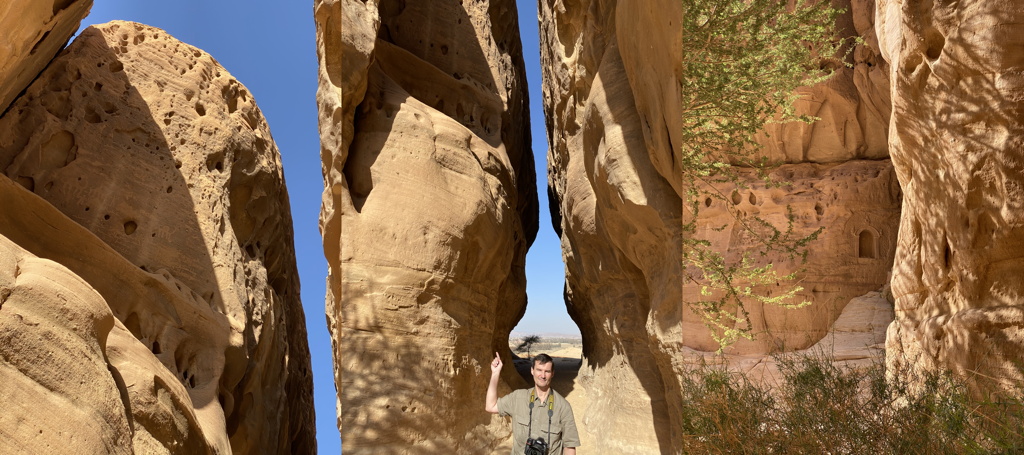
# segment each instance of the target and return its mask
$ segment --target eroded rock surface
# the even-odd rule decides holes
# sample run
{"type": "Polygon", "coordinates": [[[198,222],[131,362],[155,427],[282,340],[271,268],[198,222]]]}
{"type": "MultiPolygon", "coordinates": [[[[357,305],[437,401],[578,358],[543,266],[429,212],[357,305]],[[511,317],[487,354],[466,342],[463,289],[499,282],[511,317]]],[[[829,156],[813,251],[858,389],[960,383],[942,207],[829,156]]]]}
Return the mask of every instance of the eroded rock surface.
{"type": "Polygon", "coordinates": [[[1022,6],[971,1],[955,3],[879,0],[877,5],[878,31],[882,50],[891,67],[893,110],[890,143],[895,170],[906,195],[892,282],[897,317],[888,331],[887,357],[892,368],[905,365],[917,370],[950,369],[984,388],[1019,388],[1024,378],[1020,359],[1024,356],[1024,280],[1020,279],[1024,262],[1024,166],[1021,153],[1024,135],[1021,67],[1024,38],[1016,24],[1024,18],[1022,6]]]}
{"type": "Polygon", "coordinates": [[[695,369],[708,364],[719,366],[743,373],[747,379],[772,387],[784,384],[785,378],[779,360],[809,358],[827,359],[840,368],[870,368],[884,357],[887,328],[894,318],[893,305],[888,286],[881,289],[855,297],[848,302],[825,336],[815,344],[803,349],[792,350],[770,356],[759,354],[725,354],[721,356],[710,357],[699,351],[687,352],[687,358],[692,360],[695,369]]]}
{"type": "MultiPolygon", "coordinates": [[[[549,127],[549,183],[562,218],[555,223],[561,235],[567,271],[567,303],[584,336],[586,362],[577,381],[586,389],[590,404],[583,412],[585,445],[614,448],[623,453],[673,453],[680,450],[677,428],[679,378],[687,363],[719,349],[697,316],[679,303],[699,294],[699,286],[683,280],[680,242],[684,188],[679,156],[681,60],[680,2],[541,1],[541,38],[545,104],[549,127]],[[641,391],[623,397],[621,389],[641,391]],[[636,429],[627,433],[616,430],[627,427],[636,429]]],[[[780,165],[773,177],[792,183],[780,188],[768,188],[751,172],[741,171],[743,185],[718,187],[727,199],[702,201],[697,231],[732,260],[756,246],[737,224],[744,216],[757,215],[785,229],[787,206],[794,209],[796,233],[809,234],[825,226],[819,241],[811,245],[806,273],[798,278],[806,290],[799,295],[813,304],[797,312],[757,306],[749,309],[756,340],[733,345],[734,367],[749,369],[748,360],[779,350],[801,350],[819,346],[852,299],[883,287],[892,262],[901,194],[887,156],[888,80],[873,32],[873,3],[853,1],[838,22],[838,34],[865,39],[849,53],[850,68],[841,68],[828,81],[803,89],[797,112],[822,118],[814,124],[771,125],[759,138],[770,161],[780,165]]],[[[843,342],[872,341],[870,346],[845,346],[852,357],[878,356],[877,341],[843,336],[843,342]]],[[[799,265],[779,258],[766,258],[785,274],[799,265]]]]}
{"type": "Polygon", "coordinates": [[[567,277],[566,290],[568,310],[583,334],[585,359],[576,382],[586,390],[589,406],[575,410],[584,446],[619,453],[673,453],[679,450],[678,427],[681,363],[675,359],[681,351],[681,179],[678,147],[681,124],[680,78],[682,3],[675,1],[542,1],[540,6],[541,52],[549,149],[549,189],[560,216],[552,220],[561,237],[567,277]]]}
{"type": "MultiPolygon", "coordinates": [[[[0,450],[4,453],[66,453],[71,446],[79,453],[132,454],[131,431],[121,394],[123,386],[116,383],[105,359],[109,336],[115,320],[103,299],[88,283],[58,263],[36,257],[0,234],[0,351],[0,401],[5,405],[0,417],[0,450]]],[[[5,212],[11,208],[12,197],[2,191],[5,212]]]]}
{"type": "MultiPolygon", "coordinates": [[[[820,237],[809,246],[805,271],[796,279],[804,290],[798,293],[798,299],[812,304],[796,311],[769,306],[748,308],[756,340],[736,343],[728,352],[741,355],[807,349],[825,336],[851,299],[884,286],[893,262],[902,194],[888,157],[887,141],[890,106],[886,63],[880,56],[874,27],[873,2],[856,0],[838,6],[847,11],[836,20],[837,35],[862,39],[847,55],[848,68],[840,66],[829,79],[813,86],[797,89],[801,96],[795,107],[798,113],[818,117],[814,123],[769,124],[759,138],[762,154],[781,166],[771,173],[774,180],[791,183],[779,188],[767,188],[752,171],[742,180],[743,188],[723,184],[717,189],[730,200],[709,199],[700,207],[699,234],[732,260],[761,247],[739,225],[738,221],[755,214],[783,229],[787,226],[786,210],[793,210],[793,230],[799,235],[808,235],[822,227],[820,237]]],[[[685,343],[688,347],[706,351],[718,350],[695,314],[684,311],[685,343]]],[[[795,260],[772,257],[756,259],[772,263],[781,274],[788,274],[801,265],[795,260]]],[[[687,283],[683,295],[698,295],[698,285],[687,283]]]]}
{"type": "Polygon", "coordinates": [[[853,46],[846,55],[846,66],[835,65],[834,72],[827,80],[813,86],[797,89],[801,97],[794,106],[799,113],[816,117],[816,121],[810,124],[799,122],[768,125],[758,139],[763,148],[761,152],[777,163],[835,163],[866,160],[888,160],[888,132],[891,107],[887,62],[882,58],[875,29],[874,0],[845,0],[832,3],[834,7],[846,10],[836,20],[836,32],[839,37],[859,37],[862,42],[853,46]]]}
{"type": "Polygon", "coordinates": [[[0,30],[3,36],[0,40],[0,113],[3,113],[16,96],[30,84],[75,32],[83,19],[87,16],[92,5],[92,0],[7,0],[0,4],[0,30]]]}
{"type": "Polygon", "coordinates": [[[136,452],[203,453],[303,453],[315,450],[309,358],[295,266],[290,218],[279,155],[267,126],[250,94],[206,53],[173,39],[161,30],[139,24],[117,21],[87,29],[52,62],[0,120],[0,170],[5,174],[3,234],[33,253],[63,264],[100,292],[118,322],[111,330],[106,349],[107,360],[126,384],[122,389],[136,452]],[[11,180],[28,190],[16,198],[11,180]]]}
{"type": "MultiPolygon", "coordinates": [[[[433,1],[429,2],[326,0],[315,2],[320,62],[320,125],[326,190],[321,217],[325,251],[330,268],[327,313],[332,336],[339,398],[339,421],[345,453],[488,453],[508,442],[510,429],[505,421],[482,412],[470,412],[484,396],[489,376],[488,363],[496,351],[507,353],[508,334],[525,310],[525,253],[536,232],[537,209],[523,67],[514,1],[494,0],[487,2],[433,1]]],[[[523,381],[509,368],[501,393],[523,381]]]]}
{"type": "MultiPolygon", "coordinates": [[[[701,207],[697,236],[712,241],[713,248],[727,252],[726,258],[738,262],[742,254],[764,248],[739,224],[754,214],[781,228],[787,227],[787,212],[792,210],[794,231],[805,236],[820,228],[824,228],[809,247],[806,263],[797,283],[804,289],[796,294],[798,301],[810,301],[811,305],[796,310],[770,305],[752,305],[748,310],[754,336],[753,340],[740,340],[727,349],[725,353],[742,355],[806,349],[826,336],[850,299],[878,289],[886,283],[893,262],[900,211],[900,188],[889,160],[855,160],[837,164],[802,163],[781,165],[770,174],[773,180],[791,182],[784,187],[767,187],[753,172],[745,173],[745,188],[722,184],[719,189],[732,203],[708,197],[701,207]]],[[[702,351],[715,352],[720,348],[696,314],[686,311],[683,316],[684,343],[687,347],[702,351]]],[[[754,253],[753,260],[771,260],[780,274],[791,274],[800,265],[799,261],[759,257],[754,253]]],[[[699,295],[699,286],[687,282],[682,291],[687,295],[699,295]]]]}

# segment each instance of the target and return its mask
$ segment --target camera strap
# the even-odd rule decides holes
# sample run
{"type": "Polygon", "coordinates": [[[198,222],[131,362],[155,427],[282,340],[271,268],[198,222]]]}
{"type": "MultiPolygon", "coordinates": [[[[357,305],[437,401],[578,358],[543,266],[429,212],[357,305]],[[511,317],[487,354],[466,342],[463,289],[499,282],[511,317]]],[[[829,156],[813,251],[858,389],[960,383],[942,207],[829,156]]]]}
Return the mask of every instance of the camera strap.
{"type": "MultiPolygon", "coordinates": [[[[551,439],[550,432],[551,422],[552,424],[553,413],[554,397],[553,399],[554,392],[553,390],[549,390],[547,401],[548,414],[549,418],[548,433],[549,439],[551,439]]],[[[532,433],[532,412],[536,398],[535,393],[535,389],[531,389],[529,407],[528,439],[531,439],[532,433]]],[[[548,441],[549,445],[550,441],[548,441]]]]}

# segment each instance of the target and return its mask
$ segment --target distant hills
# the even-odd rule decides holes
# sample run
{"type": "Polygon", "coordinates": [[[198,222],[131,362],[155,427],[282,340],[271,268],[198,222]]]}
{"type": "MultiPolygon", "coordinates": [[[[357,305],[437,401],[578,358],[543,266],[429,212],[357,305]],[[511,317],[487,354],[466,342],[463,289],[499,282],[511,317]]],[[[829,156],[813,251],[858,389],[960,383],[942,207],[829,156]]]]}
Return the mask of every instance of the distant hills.
{"type": "Polygon", "coordinates": [[[530,332],[512,331],[509,336],[510,339],[520,338],[531,335],[541,336],[542,340],[547,339],[569,339],[582,340],[582,335],[579,333],[555,333],[551,332],[539,333],[530,332]]]}

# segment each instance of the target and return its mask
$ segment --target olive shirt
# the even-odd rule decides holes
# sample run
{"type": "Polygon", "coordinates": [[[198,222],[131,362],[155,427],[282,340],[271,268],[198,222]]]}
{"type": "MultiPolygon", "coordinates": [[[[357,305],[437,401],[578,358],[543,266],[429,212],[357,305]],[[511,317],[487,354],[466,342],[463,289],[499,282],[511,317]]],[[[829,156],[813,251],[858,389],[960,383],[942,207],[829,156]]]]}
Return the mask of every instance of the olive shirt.
{"type": "Polygon", "coordinates": [[[535,439],[541,437],[548,443],[550,454],[561,455],[563,446],[568,447],[580,447],[580,442],[571,406],[562,396],[551,388],[549,393],[554,396],[554,403],[550,426],[550,436],[548,432],[549,417],[548,415],[547,400],[542,401],[536,396],[532,414],[532,431],[528,437],[529,424],[531,413],[529,406],[530,400],[530,393],[533,388],[516,390],[498,399],[497,406],[500,416],[512,416],[513,436],[513,455],[524,454],[527,437],[535,439]]]}

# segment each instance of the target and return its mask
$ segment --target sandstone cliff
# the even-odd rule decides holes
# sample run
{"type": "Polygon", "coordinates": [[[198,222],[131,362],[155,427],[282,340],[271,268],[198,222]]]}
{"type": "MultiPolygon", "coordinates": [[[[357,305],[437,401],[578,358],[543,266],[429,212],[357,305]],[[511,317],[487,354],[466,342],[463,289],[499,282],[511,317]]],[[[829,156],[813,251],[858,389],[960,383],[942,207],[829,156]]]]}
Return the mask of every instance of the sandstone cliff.
{"type": "MultiPolygon", "coordinates": [[[[818,239],[810,244],[805,270],[797,280],[804,289],[797,297],[813,304],[796,310],[768,306],[749,308],[756,339],[737,343],[728,352],[741,355],[808,348],[823,338],[851,299],[884,287],[893,261],[901,198],[900,188],[888,156],[886,141],[889,112],[889,90],[886,64],[879,54],[873,26],[873,2],[856,0],[839,6],[847,11],[836,21],[838,35],[863,39],[847,56],[848,67],[839,67],[829,79],[814,86],[801,88],[796,111],[819,118],[811,124],[797,122],[769,125],[759,139],[764,155],[780,166],[771,173],[774,180],[791,183],[779,188],[768,188],[751,172],[742,187],[723,185],[718,190],[729,196],[731,204],[709,199],[701,206],[699,235],[706,238],[733,260],[759,245],[740,228],[738,220],[753,214],[784,228],[787,208],[793,211],[794,230],[803,236],[823,227],[818,239]]],[[[695,314],[684,312],[684,338],[686,346],[703,351],[717,350],[717,345],[707,336],[695,314]]],[[[766,258],[785,274],[800,266],[794,261],[766,258]]],[[[686,295],[699,293],[697,285],[688,283],[683,287],[686,295]]]]}
{"type": "Polygon", "coordinates": [[[1024,176],[1021,153],[1024,134],[1020,48],[1024,41],[1017,24],[1024,16],[1022,6],[981,2],[933,2],[878,0],[878,31],[883,54],[890,63],[893,109],[890,140],[891,153],[905,197],[892,284],[897,317],[889,329],[886,349],[890,366],[929,370],[938,368],[951,370],[985,389],[1020,388],[1024,379],[1021,361],[1024,351],[1024,280],[1020,279],[1024,261],[1024,200],[1021,195],[1024,176]]]}
{"type": "Polygon", "coordinates": [[[583,334],[585,359],[577,380],[588,396],[589,406],[574,410],[583,433],[583,445],[619,453],[670,453],[678,446],[679,387],[681,340],[681,231],[682,223],[681,174],[678,147],[681,124],[680,72],[682,3],[667,1],[541,1],[541,55],[545,112],[548,125],[548,180],[552,201],[561,217],[553,220],[562,240],[568,310],[583,334]]]}
{"type": "MultiPolygon", "coordinates": [[[[339,393],[339,423],[345,453],[487,453],[508,442],[509,424],[480,410],[489,374],[487,365],[497,350],[507,355],[508,334],[525,309],[524,257],[537,229],[535,178],[530,148],[525,81],[514,1],[494,0],[487,2],[433,1],[429,2],[323,0],[315,1],[320,65],[319,107],[325,185],[321,224],[329,267],[327,314],[334,347],[335,377],[339,393]]],[[[523,383],[509,368],[501,392],[523,383]]]]}
{"type": "MultiPolygon", "coordinates": [[[[699,295],[699,285],[682,279],[680,242],[684,188],[678,153],[681,109],[681,6],[679,2],[544,1],[541,5],[542,62],[549,145],[549,184],[561,216],[555,227],[561,234],[567,277],[567,306],[584,334],[586,360],[578,381],[591,399],[582,414],[589,444],[634,454],[678,450],[678,435],[671,431],[677,414],[679,378],[687,364],[719,349],[705,326],[681,302],[699,295]],[[637,429],[627,433],[614,430],[625,427],[637,429]],[[636,390],[624,397],[618,390],[636,390]]],[[[779,350],[826,349],[849,361],[880,356],[881,333],[892,311],[876,291],[883,287],[892,263],[901,194],[887,154],[888,82],[873,30],[873,3],[854,1],[837,25],[841,36],[861,36],[865,41],[850,52],[850,68],[841,68],[828,81],[802,89],[798,112],[819,117],[818,123],[771,125],[759,139],[768,158],[779,166],[772,177],[791,185],[768,188],[750,171],[739,186],[718,187],[728,200],[702,200],[697,232],[733,260],[757,245],[738,227],[738,220],[753,214],[785,227],[787,206],[793,209],[796,232],[807,234],[826,227],[812,248],[800,284],[806,288],[799,296],[813,303],[804,309],[749,308],[756,339],[731,346],[726,363],[742,369],[766,368],[765,354],[779,350]],[[844,314],[848,302],[862,302],[844,314]]],[[[799,265],[768,257],[782,272],[792,271],[799,265]]]]}
{"type": "Polygon", "coordinates": [[[0,296],[41,295],[28,307],[3,303],[0,312],[5,340],[16,336],[21,342],[2,344],[5,378],[25,386],[3,400],[14,405],[3,417],[16,431],[14,439],[1,438],[20,450],[128,453],[303,453],[315,451],[309,357],[296,273],[289,209],[278,152],[253,97],[209,55],[154,28],[127,22],[113,22],[87,29],[44,70],[0,119],[0,193],[5,204],[0,212],[0,234],[6,238],[4,258],[8,270],[0,296]],[[54,431],[31,399],[38,398],[55,407],[72,399],[74,409],[97,409],[78,418],[82,425],[65,425],[54,431]],[[22,264],[39,277],[19,273],[22,264]],[[60,365],[83,362],[84,366],[64,369],[60,365]]]}

